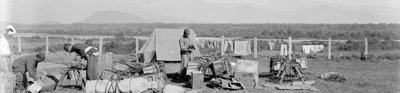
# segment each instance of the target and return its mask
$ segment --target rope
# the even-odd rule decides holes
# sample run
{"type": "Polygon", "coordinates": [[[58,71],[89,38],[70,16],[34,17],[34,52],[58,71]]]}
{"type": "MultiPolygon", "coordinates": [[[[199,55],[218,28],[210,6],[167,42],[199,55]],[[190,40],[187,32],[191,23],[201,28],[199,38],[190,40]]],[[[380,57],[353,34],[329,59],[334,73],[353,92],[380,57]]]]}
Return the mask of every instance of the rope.
{"type": "MultiPolygon", "coordinates": [[[[99,81],[100,80],[96,80],[96,82],[94,86],[95,86],[95,90],[94,88],[95,92],[96,93],[97,93],[96,88],[97,90],[97,85],[99,81]]],[[[87,87],[87,86],[86,85],[86,87],[87,87]]]]}
{"type": "MultiPolygon", "coordinates": [[[[117,74],[113,74],[111,78],[112,79],[108,81],[107,86],[110,81],[111,83],[109,89],[112,88],[112,86],[114,83],[115,81],[115,85],[114,92],[112,93],[117,93],[117,88],[119,92],[120,91],[121,91],[118,85],[121,79],[121,77],[117,74]],[[115,79],[112,77],[117,76],[117,78],[115,79]]],[[[109,92],[109,90],[108,91],[106,90],[104,91],[109,92]]]]}

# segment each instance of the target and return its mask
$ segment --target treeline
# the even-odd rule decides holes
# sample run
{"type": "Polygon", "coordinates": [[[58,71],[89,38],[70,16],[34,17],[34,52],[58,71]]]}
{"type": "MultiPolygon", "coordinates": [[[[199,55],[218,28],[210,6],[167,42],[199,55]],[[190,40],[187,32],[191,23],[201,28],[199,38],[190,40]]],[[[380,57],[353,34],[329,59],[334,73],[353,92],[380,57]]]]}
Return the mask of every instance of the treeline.
{"type": "Polygon", "coordinates": [[[35,24],[37,25],[29,24],[31,25],[23,24],[14,24],[19,32],[30,33],[40,33],[63,34],[88,35],[116,35],[122,33],[125,35],[132,35],[149,36],[155,28],[190,28],[194,30],[199,36],[212,37],[219,37],[223,35],[226,37],[241,37],[252,38],[254,37],[275,39],[286,38],[290,36],[294,38],[303,38],[326,39],[330,37],[333,39],[360,39],[364,37],[382,39],[388,40],[391,39],[400,39],[400,25],[398,24],[329,24],[275,24],[271,23],[265,24],[193,24],[158,23],[134,23],[130,24],[49,24],[43,25],[35,24]]]}

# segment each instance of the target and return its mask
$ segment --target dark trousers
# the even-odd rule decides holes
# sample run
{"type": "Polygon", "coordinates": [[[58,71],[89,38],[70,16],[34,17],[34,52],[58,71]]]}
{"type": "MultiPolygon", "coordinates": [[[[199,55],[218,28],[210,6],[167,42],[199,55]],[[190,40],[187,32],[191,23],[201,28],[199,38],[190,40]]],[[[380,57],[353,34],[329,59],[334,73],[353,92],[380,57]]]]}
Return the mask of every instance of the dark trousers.
{"type": "Polygon", "coordinates": [[[87,80],[97,80],[98,78],[97,64],[98,62],[98,56],[92,55],[88,55],[87,58],[87,67],[86,76],[87,80]]]}
{"type": "Polygon", "coordinates": [[[14,90],[16,90],[14,92],[25,90],[26,90],[27,84],[27,80],[28,82],[26,74],[23,72],[18,71],[14,71],[15,77],[16,78],[15,81],[15,86],[14,90]]]}
{"type": "Polygon", "coordinates": [[[187,75],[186,76],[186,72],[189,60],[190,60],[190,54],[184,54],[182,55],[181,56],[181,64],[180,71],[181,69],[180,73],[180,77],[183,79],[185,79],[187,75]]]}

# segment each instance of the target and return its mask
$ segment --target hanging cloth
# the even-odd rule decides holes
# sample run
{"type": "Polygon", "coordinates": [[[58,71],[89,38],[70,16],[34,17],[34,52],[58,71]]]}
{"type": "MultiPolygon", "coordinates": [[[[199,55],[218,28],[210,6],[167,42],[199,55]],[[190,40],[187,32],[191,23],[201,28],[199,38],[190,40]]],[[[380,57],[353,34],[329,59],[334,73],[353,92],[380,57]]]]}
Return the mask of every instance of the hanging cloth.
{"type": "Polygon", "coordinates": [[[273,42],[268,42],[269,48],[269,50],[273,50],[275,45],[275,43],[273,42]]]}
{"type": "Polygon", "coordinates": [[[224,49],[223,47],[224,50],[222,51],[233,51],[233,41],[224,41],[224,49]],[[227,50],[228,48],[229,46],[229,50],[227,50]]]}
{"type": "Polygon", "coordinates": [[[235,41],[234,53],[240,55],[249,55],[251,53],[250,42],[248,41],[235,41]]]}
{"type": "Polygon", "coordinates": [[[315,45],[303,45],[302,47],[303,53],[307,54],[310,53],[314,46],[315,45]]]}
{"type": "Polygon", "coordinates": [[[287,45],[285,44],[281,44],[281,52],[280,50],[281,54],[282,55],[286,55],[284,56],[288,55],[287,49],[287,45]]]}
{"type": "Polygon", "coordinates": [[[313,45],[313,47],[312,51],[315,53],[319,51],[322,51],[324,47],[323,45],[313,45]]]}

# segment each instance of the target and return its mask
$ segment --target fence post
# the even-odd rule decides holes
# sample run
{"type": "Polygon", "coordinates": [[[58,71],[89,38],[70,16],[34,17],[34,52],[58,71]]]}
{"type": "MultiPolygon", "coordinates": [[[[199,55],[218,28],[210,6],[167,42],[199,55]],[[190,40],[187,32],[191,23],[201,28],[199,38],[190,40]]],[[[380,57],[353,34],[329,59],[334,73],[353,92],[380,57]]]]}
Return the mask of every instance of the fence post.
{"type": "Polygon", "coordinates": [[[365,38],[365,55],[369,54],[368,53],[368,40],[366,36],[365,38]]]}
{"type": "Polygon", "coordinates": [[[224,43],[225,39],[224,35],[222,35],[221,38],[221,55],[224,55],[225,51],[224,52],[225,44],[224,43]]]}
{"type": "Polygon", "coordinates": [[[331,59],[331,37],[329,37],[328,46],[328,59],[331,59]]]}
{"type": "MultiPolygon", "coordinates": [[[[103,44],[103,38],[101,36],[99,39],[99,56],[102,56],[103,44]]],[[[100,61],[100,59],[102,57],[98,57],[100,61]]],[[[108,60],[107,59],[107,61],[108,61],[108,60]]]]}
{"type": "Polygon", "coordinates": [[[101,38],[103,37],[99,38],[99,52],[101,56],[103,49],[103,38],[101,38]]]}
{"type": "Polygon", "coordinates": [[[45,54],[48,55],[49,53],[49,38],[50,37],[46,36],[46,48],[45,46],[46,50],[45,54]]]}
{"type": "Polygon", "coordinates": [[[292,52],[292,37],[289,37],[289,41],[288,46],[289,46],[288,50],[289,54],[288,52],[289,60],[293,59],[292,58],[291,56],[292,52]]]}
{"type": "Polygon", "coordinates": [[[74,39],[75,38],[71,37],[71,44],[72,46],[75,42],[74,43],[74,39]]]}
{"type": "Polygon", "coordinates": [[[19,35],[18,40],[18,52],[22,52],[22,46],[21,37],[19,35]]]}
{"type": "Polygon", "coordinates": [[[254,58],[257,58],[258,53],[257,48],[257,44],[258,46],[257,42],[258,40],[256,36],[254,39],[254,48],[253,46],[254,50],[254,58]]]}
{"type": "Polygon", "coordinates": [[[135,46],[136,52],[135,51],[136,57],[136,62],[138,63],[139,62],[138,58],[139,60],[138,56],[139,46],[139,42],[138,38],[135,38],[135,41],[136,45],[135,43],[136,48],[135,46]]]}

